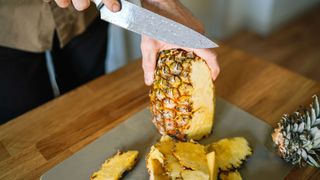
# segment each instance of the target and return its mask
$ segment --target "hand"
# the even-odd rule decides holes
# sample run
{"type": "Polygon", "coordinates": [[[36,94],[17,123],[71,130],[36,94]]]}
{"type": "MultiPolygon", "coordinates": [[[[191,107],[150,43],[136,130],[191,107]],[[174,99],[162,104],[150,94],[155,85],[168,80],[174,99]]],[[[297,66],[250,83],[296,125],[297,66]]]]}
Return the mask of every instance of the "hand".
{"type": "MultiPolygon", "coordinates": [[[[181,47],[163,42],[143,35],[141,42],[142,60],[142,64],[144,72],[144,77],[146,85],[151,85],[153,81],[153,76],[155,69],[157,58],[157,53],[162,50],[168,49],[179,48],[183,49],[187,51],[191,51],[205,60],[209,67],[211,71],[212,80],[216,80],[220,70],[215,52],[211,49],[196,49],[181,47]]],[[[195,18],[190,11],[185,8],[178,0],[141,0],[144,7],[150,10],[167,17],[183,24],[201,33],[204,33],[204,28],[200,21],[195,18]]]]}
{"type": "MultiPolygon", "coordinates": [[[[55,1],[59,7],[63,8],[67,8],[71,3],[72,1],[72,3],[77,10],[80,11],[84,10],[88,8],[90,4],[90,0],[55,0],[55,1]]],[[[102,1],[109,10],[113,12],[117,12],[120,11],[121,7],[119,2],[117,1],[119,0],[102,0],[102,1]]]]}

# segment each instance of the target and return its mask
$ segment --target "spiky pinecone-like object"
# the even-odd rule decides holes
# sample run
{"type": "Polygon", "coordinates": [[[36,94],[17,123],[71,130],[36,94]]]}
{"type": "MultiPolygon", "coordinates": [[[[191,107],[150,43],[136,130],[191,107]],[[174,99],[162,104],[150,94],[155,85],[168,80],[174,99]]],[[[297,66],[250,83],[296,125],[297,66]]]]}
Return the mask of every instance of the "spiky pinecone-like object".
{"type": "Polygon", "coordinates": [[[320,168],[320,111],[319,100],[318,96],[314,95],[313,98],[313,102],[310,106],[310,108],[301,108],[292,114],[291,115],[285,114],[282,118],[277,127],[272,135],[272,138],[279,154],[285,161],[296,165],[304,166],[308,164],[315,167],[320,168]]]}

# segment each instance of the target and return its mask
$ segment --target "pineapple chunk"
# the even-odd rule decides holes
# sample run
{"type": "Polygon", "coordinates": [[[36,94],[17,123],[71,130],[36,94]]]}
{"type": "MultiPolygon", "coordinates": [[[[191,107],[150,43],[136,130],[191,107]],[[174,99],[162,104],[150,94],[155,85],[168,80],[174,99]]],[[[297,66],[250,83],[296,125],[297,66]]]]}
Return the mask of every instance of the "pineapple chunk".
{"type": "Polygon", "coordinates": [[[217,180],[218,174],[218,166],[216,162],[216,156],[214,151],[211,152],[206,155],[207,157],[207,161],[210,174],[210,180],[217,180]]]}
{"type": "Polygon", "coordinates": [[[186,170],[185,169],[182,173],[182,179],[185,180],[209,180],[209,175],[204,173],[200,171],[186,170]]]}
{"type": "Polygon", "coordinates": [[[222,180],[242,180],[242,178],[239,172],[237,171],[232,171],[230,172],[224,172],[220,174],[219,178],[222,180]]]}
{"type": "Polygon", "coordinates": [[[123,173],[132,169],[134,166],[136,162],[138,154],[138,151],[129,151],[125,152],[119,152],[115,155],[104,162],[100,170],[96,172],[91,176],[91,180],[116,180],[120,179],[123,173]]]}
{"type": "MultiPolygon", "coordinates": [[[[155,150],[156,149],[163,155],[163,159],[164,159],[162,164],[168,176],[169,176],[174,179],[181,178],[181,172],[183,171],[183,167],[179,164],[178,160],[173,156],[173,150],[175,146],[175,143],[173,139],[168,136],[163,136],[165,137],[161,138],[160,142],[154,145],[155,150]]],[[[152,155],[151,153],[147,156],[152,159],[157,159],[157,155],[156,157],[154,152],[152,155]]],[[[158,161],[161,163],[161,160],[158,161]]]]}
{"type": "Polygon", "coordinates": [[[233,138],[229,138],[223,139],[217,142],[210,145],[208,149],[209,151],[211,150],[215,151],[216,155],[216,159],[219,169],[226,171],[236,168],[238,168],[242,165],[244,160],[246,160],[248,156],[252,155],[252,149],[250,148],[246,139],[242,137],[237,137],[233,138]]]}
{"type": "Polygon", "coordinates": [[[158,149],[153,146],[152,145],[150,152],[147,157],[147,159],[154,159],[158,160],[161,164],[162,166],[164,163],[164,158],[163,154],[158,150],[160,149],[158,149]],[[152,158],[149,158],[150,157],[152,158]]]}
{"type": "Polygon", "coordinates": [[[150,175],[150,180],[169,180],[170,178],[166,175],[161,163],[156,159],[153,159],[149,158],[147,162],[147,168],[150,175]]]}
{"type": "Polygon", "coordinates": [[[200,171],[208,175],[209,173],[205,149],[202,145],[196,143],[188,142],[178,142],[180,143],[176,143],[175,149],[173,154],[179,161],[181,165],[189,169],[196,171],[200,171]]]}

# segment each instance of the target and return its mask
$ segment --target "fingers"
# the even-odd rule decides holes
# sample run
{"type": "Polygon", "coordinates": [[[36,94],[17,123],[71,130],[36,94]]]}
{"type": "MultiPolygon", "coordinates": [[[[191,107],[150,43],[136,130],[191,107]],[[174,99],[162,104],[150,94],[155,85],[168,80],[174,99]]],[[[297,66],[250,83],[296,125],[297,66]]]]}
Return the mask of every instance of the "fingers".
{"type": "Polygon", "coordinates": [[[155,41],[147,37],[142,37],[141,45],[142,57],[142,65],[144,72],[144,78],[145,84],[149,86],[153,83],[153,78],[157,59],[157,55],[158,49],[154,48],[157,47],[153,44],[154,42],[155,41]]]}
{"type": "Polygon", "coordinates": [[[55,1],[59,7],[64,8],[68,7],[70,3],[70,0],[55,0],[55,1]]]}
{"type": "Polygon", "coordinates": [[[103,0],[103,2],[109,10],[113,12],[117,12],[120,11],[121,7],[121,6],[118,0],[103,0]]]}
{"type": "Polygon", "coordinates": [[[76,10],[77,9],[78,11],[82,11],[86,9],[90,6],[90,0],[72,0],[72,2],[76,10]]]}
{"type": "Polygon", "coordinates": [[[211,71],[211,75],[213,80],[215,81],[217,78],[220,72],[220,68],[217,60],[217,56],[213,49],[195,49],[194,52],[199,56],[205,60],[209,67],[211,71]]]}
{"type": "MultiPolygon", "coordinates": [[[[81,11],[89,7],[90,5],[90,0],[72,0],[72,2],[76,10],[81,11]]],[[[71,0],[55,0],[55,1],[59,7],[63,8],[67,8],[70,4],[71,0]]]]}

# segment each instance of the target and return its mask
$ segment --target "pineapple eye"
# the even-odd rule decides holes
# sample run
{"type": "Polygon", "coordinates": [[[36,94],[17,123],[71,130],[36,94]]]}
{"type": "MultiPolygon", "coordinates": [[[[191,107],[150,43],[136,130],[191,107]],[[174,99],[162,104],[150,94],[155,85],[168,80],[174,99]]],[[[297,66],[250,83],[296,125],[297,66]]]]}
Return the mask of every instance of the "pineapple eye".
{"type": "Polygon", "coordinates": [[[192,91],[192,86],[187,84],[183,84],[179,87],[179,91],[181,95],[186,95],[187,96],[191,95],[192,91]]]}
{"type": "Polygon", "coordinates": [[[164,107],[167,108],[171,109],[175,107],[176,105],[176,103],[172,100],[169,98],[165,98],[163,101],[164,107]]]}
{"type": "Polygon", "coordinates": [[[188,96],[181,96],[178,101],[180,103],[178,104],[185,105],[189,105],[190,104],[190,100],[188,96]]]}
{"type": "Polygon", "coordinates": [[[175,88],[179,86],[181,83],[181,79],[177,76],[172,76],[169,78],[169,82],[171,86],[175,88]]]}
{"type": "Polygon", "coordinates": [[[170,68],[169,67],[165,65],[162,69],[161,73],[162,77],[166,77],[170,76],[170,68]]]}
{"type": "Polygon", "coordinates": [[[163,111],[163,117],[166,119],[172,119],[174,116],[174,112],[172,110],[166,109],[163,111]]]}
{"type": "Polygon", "coordinates": [[[159,81],[159,87],[163,90],[169,87],[169,83],[164,79],[162,77],[159,81]]]}
{"type": "Polygon", "coordinates": [[[177,111],[178,114],[189,115],[191,112],[191,108],[187,106],[182,105],[178,105],[177,107],[176,105],[176,109],[178,112],[177,111]]]}
{"type": "Polygon", "coordinates": [[[163,92],[161,91],[163,90],[157,89],[156,91],[156,95],[157,99],[161,100],[165,98],[165,96],[163,92]]]}
{"type": "Polygon", "coordinates": [[[174,122],[170,120],[166,119],[168,120],[165,120],[165,126],[167,130],[174,130],[175,128],[176,127],[174,122]]]}
{"type": "Polygon", "coordinates": [[[182,65],[179,63],[174,62],[174,64],[173,62],[170,66],[170,69],[172,73],[172,74],[177,75],[179,75],[181,73],[182,69],[182,65]]]}
{"type": "Polygon", "coordinates": [[[188,52],[186,55],[186,57],[190,59],[194,59],[195,57],[194,58],[194,53],[192,52],[188,52]]]}
{"type": "Polygon", "coordinates": [[[167,92],[167,96],[170,98],[175,99],[179,98],[180,95],[178,90],[175,88],[173,89],[168,89],[167,92]]]}
{"type": "Polygon", "coordinates": [[[189,76],[187,71],[182,71],[181,75],[180,76],[181,80],[185,83],[190,83],[189,76]]]}
{"type": "Polygon", "coordinates": [[[190,116],[182,115],[183,116],[178,116],[176,119],[177,124],[180,126],[184,126],[188,124],[188,123],[191,118],[190,116]]]}

